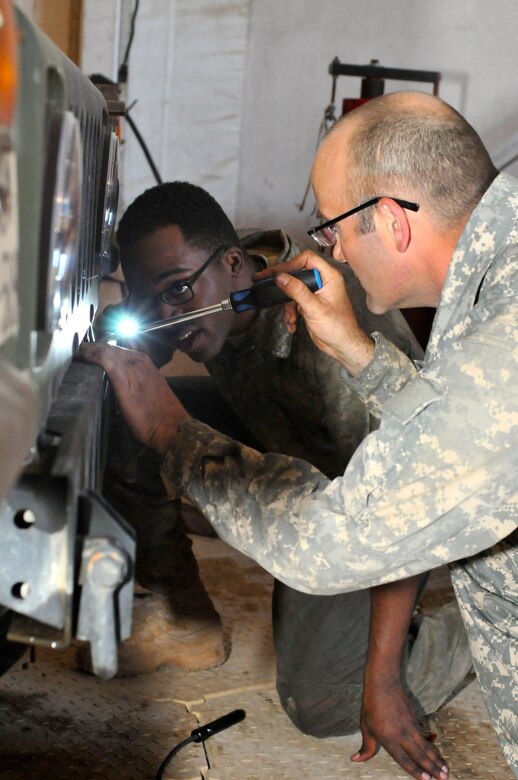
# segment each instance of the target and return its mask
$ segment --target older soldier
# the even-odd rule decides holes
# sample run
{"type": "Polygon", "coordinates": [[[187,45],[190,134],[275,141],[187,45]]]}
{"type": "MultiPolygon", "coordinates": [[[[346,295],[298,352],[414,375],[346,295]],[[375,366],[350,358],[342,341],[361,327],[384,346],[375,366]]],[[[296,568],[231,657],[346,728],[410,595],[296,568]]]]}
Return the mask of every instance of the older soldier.
{"type": "MultiPolygon", "coordinates": [[[[254,453],[191,420],[183,408],[154,383],[151,396],[146,371],[135,389],[140,395],[138,409],[127,389],[128,359],[103,349],[90,357],[105,364],[134,433],[163,455],[162,474],[172,492],[181,491],[210,508],[209,517],[218,533],[289,585],[313,593],[332,593],[391,582],[451,561],[455,589],[469,634],[477,672],[496,731],[512,770],[518,778],[517,656],[518,592],[516,576],[518,376],[513,358],[518,350],[518,246],[518,183],[506,174],[498,176],[476,132],[458,113],[435,97],[403,92],[374,99],[345,117],[331,132],[317,152],[312,178],[319,209],[327,221],[313,232],[349,264],[366,291],[369,309],[379,313],[395,307],[438,306],[424,365],[418,368],[379,334],[366,335],[356,323],[341,276],[318,256],[306,252],[288,264],[286,268],[318,267],[325,283],[317,295],[281,272],[276,282],[296,300],[315,343],[342,363],[344,379],[382,419],[380,425],[355,452],[343,476],[331,481],[298,459],[254,453]],[[159,393],[163,403],[152,405],[159,393]]],[[[387,741],[387,689],[376,690],[365,680],[364,744],[356,760],[372,755],[374,738],[387,741]]],[[[393,754],[413,777],[441,776],[433,757],[404,739],[393,754]]],[[[296,327],[293,310],[286,315],[289,329],[296,327]]]]}

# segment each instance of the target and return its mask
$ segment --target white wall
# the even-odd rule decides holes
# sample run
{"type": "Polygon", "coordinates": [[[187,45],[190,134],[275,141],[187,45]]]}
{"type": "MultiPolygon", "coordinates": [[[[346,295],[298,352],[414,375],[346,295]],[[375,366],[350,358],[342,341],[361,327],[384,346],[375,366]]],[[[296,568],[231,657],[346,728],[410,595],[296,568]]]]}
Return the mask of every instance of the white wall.
{"type": "MultiPolygon", "coordinates": [[[[150,151],[163,179],[181,179],[191,181],[207,188],[230,214],[234,214],[239,176],[241,130],[250,0],[141,0],[137,17],[136,30],[130,56],[128,84],[124,96],[129,107],[135,101],[131,114],[150,151]]],[[[83,69],[87,70],[104,56],[105,72],[113,52],[113,35],[107,18],[114,9],[117,1],[85,0],[83,69]],[[107,47],[103,56],[103,39],[107,47]]],[[[130,128],[126,127],[125,134],[122,209],[143,189],[157,183],[130,128]]],[[[129,22],[134,6],[133,0],[117,0],[120,5],[123,30],[120,35],[120,56],[122,60],[129,32],[129,22]]]]}
{"type": "MultiPolygon", "coordinates": [[[[462,112],[481,134],[498,164],[518,151],[518,104],[515,79],[517,52],[518,4],[513,0],[495,3],[491,0],[396,0],[387,3],[380,0],[324,0],[318,3],[307,0],[254,0],[250,25],[251,32],[247,61],[242,150],[236,216],[238,222],[248,223],[254,216],[265,224],[281,223],[297,235],[311,222],[311,199],[302,216],[295,205],[302,198],[313,153],[318,125],[331,93],[331,79],[326,69],[336,55],[345,63],[366,64],[375,57],[383,66],[442,71],[441,96],[462,112]]],[[[338,77],[336,97],[357,97],[360,93],[360,79],[338,77]]],[[[386,82],[386,92],[402,87],[430,90],[430,86],[386,82]]]]}
{"type": "MultiPolygon", "coordinates": [[[[303,214],[297,209],[305,189],[322,114],[332,92],[328,66],[336,55],[344,63],[365,64],[375,57],[383,66],[442,71],[441,96],[461,111],[479,131],[498,166],[518,152],[518,104],[515,85],[518,17],[517,0],[390,0],[216,0],[141,0],[130,64],[127,101],[139,100],[131,112],[148,144],[164,179],[182,178],[205,186],[222,204],[237,225],[282,226],[303,241],[305,228],[314,221],[311,195],[303,214]]],[[[92,44],[92,29],[96,49],[101,52],[103,34],[113,50],[115,34],[95,23],[101,8],[105,17],[121,3],[121,51],[125,46],[133,0],[85,0],[85,56],[92,44]]],[[[141,152],[128,129],[124,153],[123,208],[143,189],[155,183],[141,152]]],[[[338,78],[337,100],[360,95],[360,79],[338,78]]],[[[402,88],[430,89],[429,85],[387,82],[386,91],[402,88]]]]}

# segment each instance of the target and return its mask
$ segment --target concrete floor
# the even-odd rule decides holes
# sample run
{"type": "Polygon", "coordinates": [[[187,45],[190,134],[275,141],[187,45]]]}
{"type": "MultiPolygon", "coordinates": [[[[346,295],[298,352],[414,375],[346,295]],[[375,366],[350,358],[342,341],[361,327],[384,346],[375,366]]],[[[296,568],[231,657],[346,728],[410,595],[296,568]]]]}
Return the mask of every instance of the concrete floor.
{"type": "MultiPolygon", "coordinates": [[[[151,780],[168,751],[198,726],[240,707],[246,710],[246,720],[206,742],[208,764],[201,745],[190,744],[176,755],[164,776],[170,780],[331,780],[338,778],[392,780],[408,777],[383,750],[368,764],[354,765],[348,759],[360,746],[359,736],[319,740],[302,735],[291,724],[279,706],[275,688],[270,616],[271,578],[254,563],[215,538],[195,536],[194,543],[204,579],[223,620],[233,650],[224,666],[208,671],[186,673],[172,666],[138,678],[102,682],[74,670],[74,647],[64,651],[37,650],[35,664],[25,658],[0,679],[0,779],[62,780],[104,778],[119,780],[151,780]]],[[[475,678],[469,679],[462,691],[430,720],[440,750],[449,763],[451,780],[513,780],[491,727],[475,678]]],[[[427,605],[432,609],[449,595],[450,588],[446,570],[439,570],[431,576],[427,605]]]]}

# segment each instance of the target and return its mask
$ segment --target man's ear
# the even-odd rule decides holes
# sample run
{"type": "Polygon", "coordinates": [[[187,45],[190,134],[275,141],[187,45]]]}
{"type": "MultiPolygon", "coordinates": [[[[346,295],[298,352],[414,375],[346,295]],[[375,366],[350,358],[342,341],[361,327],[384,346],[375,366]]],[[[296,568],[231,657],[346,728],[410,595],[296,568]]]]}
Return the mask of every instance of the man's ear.
{"type": "Polygon", "coordinates": [[[240,277],[243,273],[245,268],[245,263],[243,250],[236,246],[231,246],[225,253],[224,260],[231,272],[232,276],[240,277]]]}
{"type": "Polygon", "coordinates": [[[406,210],[396,202],[390,198],[382,198],[379,203],[379,214],[383,222],[384,227],[398,252],[404,253],[408,249],[411,238],[411,229],[406,210]]]}

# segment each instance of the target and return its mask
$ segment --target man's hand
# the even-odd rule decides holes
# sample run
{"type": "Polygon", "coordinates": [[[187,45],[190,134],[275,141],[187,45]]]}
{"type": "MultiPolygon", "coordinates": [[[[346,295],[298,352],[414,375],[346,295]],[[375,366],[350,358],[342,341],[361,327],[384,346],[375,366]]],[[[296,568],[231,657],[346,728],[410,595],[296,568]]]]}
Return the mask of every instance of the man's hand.
{"type": "MultiPolygon", "coordinates": [[[[361,329],[354,313],[342,274],[320,256],[306,249],[291,260],[272,269],[279,287],[296,302],[298,311],[302,314],[311,337],[317,347],[338,360],[353,376],[360,372],[371,360],[374,350],[374,343],[361,329]],[[318,269],[322,280],[322,288],[313,294],[303,282],[288,274],[304,268],[318,269]]],[[[284,321],[289,332],[294,332],[296,328],[297,311],[293,305],[285,304],[284,321]]],[[[269,276],[268,270],[253,276],[256,280],[269,276]]]]}
{"type": "Polygon", "coordinates": [[[417,780],[447,780],[449,774],[447,765],[431,742],[426,739],[421,732],[409,701],[401,687],[397,681],[385,685],[378,679],[375,685],[364,687],[361,720],[362,742],[360,750],[350,758],[355,762],[365,762],[374,756],[381,745],[408,774],[417,780]]]}
{"type": "Polygon", "coordinates": [[[106,372],[111,382],[121,410],[130,429],[141,442],[161,455],[165,454],[172,445],[182,423],[191,419],[149,357],[142,353],[103,343],[82,344],[77,355],[78,359],[100,365],[106,372]]]}

